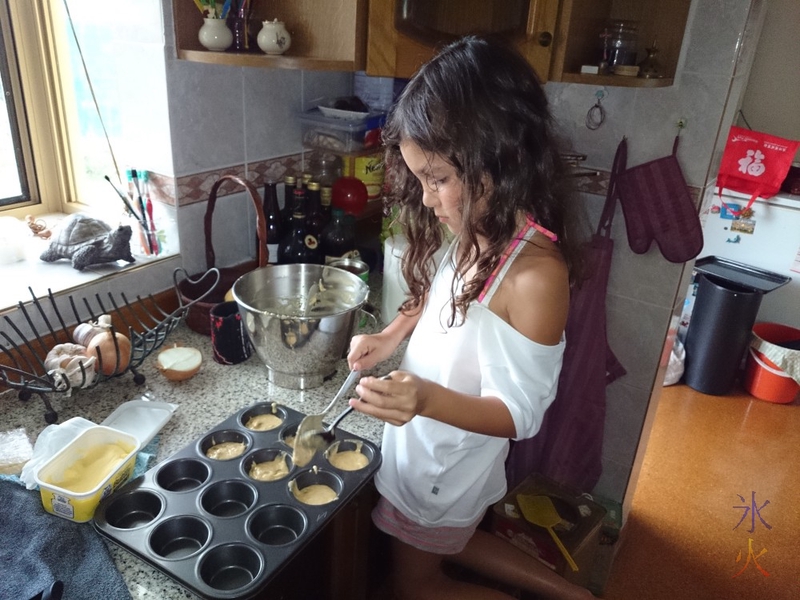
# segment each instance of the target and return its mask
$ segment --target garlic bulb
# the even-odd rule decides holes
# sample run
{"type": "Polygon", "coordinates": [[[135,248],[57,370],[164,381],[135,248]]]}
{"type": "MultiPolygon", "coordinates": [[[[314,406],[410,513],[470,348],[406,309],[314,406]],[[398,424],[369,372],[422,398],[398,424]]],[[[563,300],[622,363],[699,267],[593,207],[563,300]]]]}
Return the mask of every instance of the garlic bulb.
{"type": "Polygon", "coordinates": [[[87,387],[93,383],[96,375],[95,369],[96,357],[86,355],[86,348],[78,344],[67,343],[54,346],[48,353],[44,361],[44,366],[48,373],[52,375],[58,373],[63,374],[68,380],[71,386],[87,387]],[[83,364],[83,371],[80,369],[83,364]]]}
{"type": "Polygon", "coordinates": [[[96,321],[87,322],[77,325],[73,332],[73,341],[77,344],[88,347],[93,337],[98,334],[108,331],[111,327],[111,317],[106,314],[99,316],[96,321]]]}

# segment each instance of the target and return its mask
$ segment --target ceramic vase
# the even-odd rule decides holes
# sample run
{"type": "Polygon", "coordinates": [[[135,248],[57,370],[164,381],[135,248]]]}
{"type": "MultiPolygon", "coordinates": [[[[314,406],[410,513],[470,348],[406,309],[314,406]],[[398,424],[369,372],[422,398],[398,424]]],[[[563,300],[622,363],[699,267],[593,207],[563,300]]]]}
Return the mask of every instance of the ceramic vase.
{"type": "Polygon", "coordinates": [[[291,44],[291,37],[289,33],[285,28],[284,23],[276,19],[273,21],[263,21],[262,28],[257,37],[257,42],[260,49],[267,54],[274,55],[279,55],[288,50],[291,44]]]}
{"type": "Polygon", "coordinates": [[[198,34],[198,38],[201,44],[210,51],[223,51],[230,47],[233,41],[233,36],[224,19],[210,18],[204,18],[204,23],[201,27],[198,34]]]}

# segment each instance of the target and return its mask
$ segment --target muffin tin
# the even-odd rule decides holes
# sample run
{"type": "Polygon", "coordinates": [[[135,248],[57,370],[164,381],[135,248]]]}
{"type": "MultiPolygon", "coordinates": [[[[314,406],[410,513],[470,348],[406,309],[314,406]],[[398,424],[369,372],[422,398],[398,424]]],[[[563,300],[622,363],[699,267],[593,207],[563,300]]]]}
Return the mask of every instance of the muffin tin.
{"type": "Polygon", "coordinates": [[[372,477],[380,464],[380,453],[372,442],[339,430],[329,451],[318,453],[305,468],[298,468],[291,463],[292,448],[286,441],[296,430],[304,414],[279,404],[264,402],[240,410],[173,455],[103,500],[97,508],[93,523],[98,532],[169,576],[198,596],[213,599],[243,599],[253,597],[265,587],[287,561],[300,551],[324,526],[372,477]],[[247,474],[252,463],[272,460],[282,453],[286,454],[289,474],[275,481],[256,481],[247,474]],[[367,466],[357,471],[345,471],[332,466],[327,457],[336,447],[345,450],[360,450],[369,460],[367,466]],[[304,504],[294,496],[293,486],[302,489],[315,484],[327,485],[337,492],[338,499],[323,505],[304,504]],[[227,460],[214,460],[206,456],[207,449],[222,442],[242,442],[246,447],[243,455],[227,460]],[[245,425],[252,416],[273,412],[281,418],[280,426],[267,431],[251,431],[245,425]]]}

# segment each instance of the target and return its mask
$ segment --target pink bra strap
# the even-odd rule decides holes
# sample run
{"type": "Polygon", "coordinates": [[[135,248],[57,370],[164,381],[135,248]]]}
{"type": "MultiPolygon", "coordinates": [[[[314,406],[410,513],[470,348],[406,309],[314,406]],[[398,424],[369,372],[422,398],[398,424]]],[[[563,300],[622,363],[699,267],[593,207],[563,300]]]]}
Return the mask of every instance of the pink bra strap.
{"type": "Polygon", "coordinates": [[[504,252],[495,268],[486,281],[483,289],[477,299],[479,303],[483,301],[489,292],[493,287],[501,271],[512,256],[518,252],[522,241],[530,238],[533,233],[531,230],[541,233],[554,242],[558,241],[557,235],[551,232],[537,223],[528,215],[525,225],[512,240],[504,252]]]}

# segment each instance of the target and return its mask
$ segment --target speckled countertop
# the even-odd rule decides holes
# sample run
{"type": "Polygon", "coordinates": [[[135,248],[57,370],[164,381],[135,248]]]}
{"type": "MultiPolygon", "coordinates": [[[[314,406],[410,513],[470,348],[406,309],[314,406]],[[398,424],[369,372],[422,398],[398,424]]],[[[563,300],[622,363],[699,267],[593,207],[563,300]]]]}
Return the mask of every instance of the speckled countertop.
{"type": "MultiPolygon", "coordinates": [[[[346,361],[341,361],[334,376],[320,387],[304,391],[281,388],[268,382],[266,369],[255,354],[245,362],[234,366],[221,365],[213,361],[210,338],[197,334],[181,323],[167,338],[167,345],[174,343],[197,348],[203,352],[203,364],[199,373],[187,381],[174,383],[167,380],[156,370],[154,354],[147,358],[140,369],[147,379],[142,386],[136,386],[130,373],[67,397],[53,396],[51,400],[61,422],[77,415],[99,424],[124,401],[137,399],[146,391],[155,400],[177,404],[179,408],[161,431],[156,462],[164,460],[240,409],[259,402],[273,401],[304,413],[318,413],[325,407],[343,382],[348,372],[346,361]]],[[[125,550],[109,542],[110,551],[134,599],[164,600],[196,597],[171,579],[125,550]]],[[[27,402],[18,401],[14,390],[0,395],[5,426],[9,429],[24,428],[33,443],[45,425],[44,406],[37,395],[27,402]]],[[[354,411],[342,424],[342,429],[379,444],[383,423],[354,411]]],[[[376,376],[396,368],[403,350],[404,345],[387,361],[374,371],[376,376]]],[[[380,276],[372,276],[370,302],[380,307],[380,276]]],[[[346,406],[344,398],[334,410],[338,412],[346,406]]],[[[361,331],[372,331],[369,325],[361,331]]]]}

